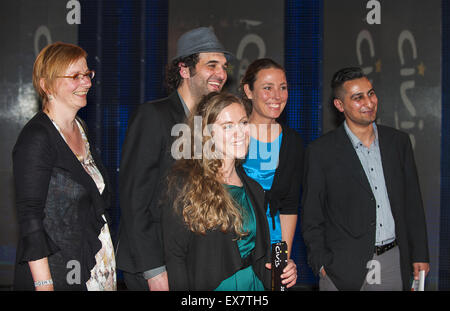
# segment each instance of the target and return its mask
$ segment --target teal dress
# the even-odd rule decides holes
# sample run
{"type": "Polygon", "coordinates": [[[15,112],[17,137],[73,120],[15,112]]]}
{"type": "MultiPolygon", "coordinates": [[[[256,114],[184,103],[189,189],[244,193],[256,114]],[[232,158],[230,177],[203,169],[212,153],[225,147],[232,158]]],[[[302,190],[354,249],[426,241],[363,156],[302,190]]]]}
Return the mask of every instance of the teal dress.
{"type": "MultiPolygon", "coordinates": [[[[242,207],[243,213],[243,230],[249,233],[237,241],[239,251],[242,258],[244,258],[249,255],[255,246],[256,232],[256,221],[254,211],[250,201],[245,191],[244,187],[240,187],[231,185],[224,185],[238,205],[242,207]]],[[[264,286],[254,272],[252,266],[238,271],[230,277],[221,282],[221,284],[214,290],[219,291],[264,291],[264,286]]]]}

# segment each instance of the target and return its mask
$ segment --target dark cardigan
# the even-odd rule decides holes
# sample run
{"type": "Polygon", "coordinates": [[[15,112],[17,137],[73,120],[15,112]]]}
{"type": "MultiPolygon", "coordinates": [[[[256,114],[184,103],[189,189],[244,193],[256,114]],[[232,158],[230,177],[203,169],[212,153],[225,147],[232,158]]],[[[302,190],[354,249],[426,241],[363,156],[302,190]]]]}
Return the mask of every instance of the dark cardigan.
{"type": "Polygon", "coordinates": [[[102,248],[98,236],[105,222],[102,217],[109,204],[109,185],[105,170],[93,146],[89,146],[92,156],[105,181],[105,188],[101,196],[94,181],[85,170],[45,113],[39,112],[27,123],[21,132],[13,150],[13,168],[16,196],[16,204],[20,234],[17,248],[14,286],[14,290],[35,290],[28,262],[48,257],[49,264],[55,290],[86,290],[85,282],[90,279],[90,271],[96,263],[95,254],[102,248]]]}
{"type": "Polygon", "coordinates": [[[304,150],[303,141],[300,135],[294,130],[281,123],[283,136],[281,144],[278,167],[276,169],[272,186],[270,190],[265,192],[265,202],[264,204],[266,211],[269,204],[272,220],[278,211],[282,214],[298,214],[298,210],[300,195],[303,174],[304,150]]]}
{"type": "Polygon", "coordinates": [[[162,207],[162,223],[166,265],[168,273],[169,285],[170,290],[213,290],[219,286],[221,282],[231,276],[239,270],[251,264],[255,273],[262,282],[266,289],[270,288],[271,276],[270,271],[264,265],[270,261],[270,241],[267,223],[263,206],[263,189],[253,180],[244,174],[242,167],[238,167],[238,173],[252,204],[255,213],[257,228],[255,247],[251,254],[251,259],[245,262],[241,258],[234,233],[223,233],[218,230],[209,231],[204,235],[196,234],[189,230],[183,221],[181,215],[177,214],[173,206],[174,196],[169,194],[168,200],[164,200],[162,207]]]}

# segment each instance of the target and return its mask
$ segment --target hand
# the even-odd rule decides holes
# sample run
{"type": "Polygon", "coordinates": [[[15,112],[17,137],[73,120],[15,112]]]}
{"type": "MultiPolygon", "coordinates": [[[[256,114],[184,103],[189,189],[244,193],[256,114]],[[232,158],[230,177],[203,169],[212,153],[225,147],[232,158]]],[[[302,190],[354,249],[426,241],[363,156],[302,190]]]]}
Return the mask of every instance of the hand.
{"type": "Polygon", "coordinates": [[[148,282],[149,290],[152,291],[169,291],[168,280],[167,271],[165,271],[161,273],[152,278],[147,280],[148,282]]]}
{"type": "MultiPolygon", "coordinates": [[[[287,265],[283,270],[283,274],[281,274],[282,282],[282,284],[285,284],[287,288],[294,286],[296,284],[297,276],[297,268],[295,262],[291,259],[289,259],[287,265]]],[[[267,269],[271,269],[271,263],[266,263],[266,265],[265,265],[267,269]]]]}
{"type": "Polygon", "coordinates": [[[425,271],[425,275],[426,277],[430,269],[429,264],[430,263],[425,263],[419,262],[417,263],[413,263],[414,276],[414,280],[419,280],[419,271],[423,270],[425,271]]]}

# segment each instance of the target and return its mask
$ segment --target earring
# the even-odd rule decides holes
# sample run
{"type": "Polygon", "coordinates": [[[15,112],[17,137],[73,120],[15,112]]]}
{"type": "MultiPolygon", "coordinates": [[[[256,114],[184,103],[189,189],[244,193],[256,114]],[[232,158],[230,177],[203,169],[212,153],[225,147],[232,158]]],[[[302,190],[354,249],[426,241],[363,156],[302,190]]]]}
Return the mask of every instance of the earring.
{"type": "Polygon", "coordinates": [[[54,100],[54,99],[53,95],[48,95],[48,100],[50,101],[54,100]]]}

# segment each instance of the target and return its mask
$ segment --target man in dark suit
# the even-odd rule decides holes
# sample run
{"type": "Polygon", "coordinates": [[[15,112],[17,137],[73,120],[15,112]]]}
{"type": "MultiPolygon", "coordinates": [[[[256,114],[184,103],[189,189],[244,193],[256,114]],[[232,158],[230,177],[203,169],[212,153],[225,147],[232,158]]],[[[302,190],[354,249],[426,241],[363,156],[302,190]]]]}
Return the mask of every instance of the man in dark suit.
{"type": "Polygon", "coordinates": [[[412,147],[408,135],[393,128],[375,124],[378,100],[371,83],[359,68],[345,68],[335,73],[331,84],[334,98],[333,104],[345,116],[345,121],[336,129],[326,134],[310,144],[306,150],[302,218],[302,230],[308,253],[308,261],[314,272],[320,275],[319,290],[410,290],[412,275],[417,280],[420,270],[429,271],[429,264],[426,225],[421,195],[412,147]]]}
{"type": "Polygon", "coordinates": [[[125,140],[123,145],[119,184],[121,217],[117,250],[117,267],[124,271],[124,280],[129,290],[168,290],[167,272],[165,270],[158,203],[165,177],[174,160],[171,154],[171,145],[174,139],[171,134],[174,125],[183,123],[203,95],[221,90],[227,79],[227,58],[231,55],[224,48],[210,28],[200,27],[184,34],[177,40],[177,53],[168,69],[167,80],[171,94],[166,98],[143,104],[138,107],[130,119],[125,140]]]}

